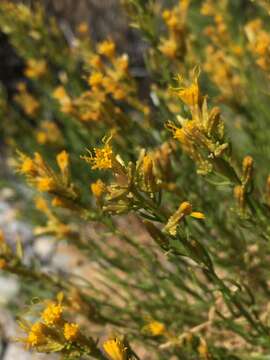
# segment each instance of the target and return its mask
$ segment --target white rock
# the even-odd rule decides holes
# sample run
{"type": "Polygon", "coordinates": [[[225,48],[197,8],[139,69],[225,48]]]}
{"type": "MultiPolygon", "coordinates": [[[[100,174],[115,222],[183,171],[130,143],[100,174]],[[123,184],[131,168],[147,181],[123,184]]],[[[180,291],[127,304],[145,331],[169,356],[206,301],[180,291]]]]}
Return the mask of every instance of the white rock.
{"type": "Polygon", "coordinates": [[[19,285],[17,280],[13,277],[5,275],[6,276],[0,276],[0,304],[7,304],[9,301],[17,296],[19,289],[19,285]]]}
{"type": "Polygon", "coordinates": [[[45,237],[40,237],[34,240],[34,251],[38,256],[40,258],[43,260],[48,260],[51,256],[53,252],[55,247],[55,243],[54,239],[50,237],[44,236],[45,237]]]}
{"type": "Polygon", "coordinates": [[[22,345],[15,343],[10,343],[7,348],[7,349],[4,354],[3,360],[53,360],[57,359],[57,356],[52,354],[40,354],[29,352],[25,350],[24,349],[22,345]]]}

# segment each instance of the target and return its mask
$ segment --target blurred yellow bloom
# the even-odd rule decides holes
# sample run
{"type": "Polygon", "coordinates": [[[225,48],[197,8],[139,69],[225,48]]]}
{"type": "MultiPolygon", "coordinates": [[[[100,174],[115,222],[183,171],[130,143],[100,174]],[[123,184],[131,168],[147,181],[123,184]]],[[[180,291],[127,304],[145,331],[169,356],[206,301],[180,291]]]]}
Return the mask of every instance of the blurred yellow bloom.
{"type": "Polygon", "coordinates": [[[111,360],[126,360],[127,358],[127,349],[122,342],[118,339],[111,339],[113,340],[108,340],[103,343],[103,347],[105,351],[109,356],[111,360]]]}
{"type": "Polygon", "coordinates": [[[150,323],[145,326],[144,326],[143,330],[148,332],[153,336],[158,336],[166,334],[167,332],[166,328],[164,324],[158,321],[151,321],[150,323]]]}
{"type": "Polygon", "coordinates": [[[29,347],[33,347],[41,345],[45,343],[46,342],[46,338],[44,334],[44,326],[42,323],[38,322],[34,324],[33,324],[29,331],[28,336],[26,340],[26,345],[29,347]]]}
{"type": "Polygon", "coordinates": [[[90,65],[95,69],[101,69],[103,67],[103,63],[102,62],[101,56],[100,56],[96,54],[94,54],[94,55],[90,57],[89,62],[90,65]]]}
{"type": "Polygon", "coordinates": [[[53,95],[53,97],[59,102],[61,107],[61,111],[64,113],[70,113],[72,110],[72,103],[71,99],[63,86],[59,86],[54,90],[53,95]]]}
{"type": "Polygon", "coordinates": [[[168,27],[169,28],[173,29],[178,25],[179,21],[179,19],[177,19],[176,14],[174,12],[167,9],[163,11],[162,16],[165,22],[168,27]]]}
{"type": "Polygon", "coordinates": [[[73,341],[78,337],[79,331],[79,325],[74,323],[65,323],[64,326],[64,335],[65,339],[69,341],[73,341]]]}
{"type": "Polygon", "coordinates": [[[7,263],[5,259],[1,259],[0,257],[0,269],[5,269],[5,268],[7,265],[7,263]]]}
{"type": "Polygon", "coordinates": [[[61,304],[52,302],[47,305],[47,306],[43,311],[41,315],[42,320],[44,321],[46,325],[51,326],[55,325],[55,324],[61,320],[63,309],[61,304]]]}
{"type": "Polygon", "coordinates": [[[211,1],[207,0],[202,4],[201,10],[200,11],[202,15],[206,16],[210,16],[214,15],[216,11],[211,1]]]}
{"type": "Polygon", "coordinates": [[[30,78],[37,78],[37,79],[41,77],[46,73],[47,69],[47,65],[45,60],[29,59],[27,62],[27,66],[25,70],[25,75],[30,78]]]}
{"type": "Polygon", "coordinates": [[[19,160],[17,166],[18,172],[25,174],[27,179],[30,184],[36,187],[39,191],[44,192],[55,192],[55,195],[62,195],[67,196],[67,194],[72,198],[76,197],[76,194],[74,190],[73,185],[69,183],[68,174],[68,169],[69,161],[68,155],[66,151],[62,151],[57,157],[57,162],[63,176],[60,176],[54,172],[52,168],[45,162],[41,155],[37,151],[32,159],[22,153],[18,152],[19,156],[19,160]]]}
{"type": "Polygon", "coordinates": [[[36,133],[36,139],[39,144],[43,145],[49,143],[58,143],[62,141],[62,136],[60,131],[56,124],[52,121],[47,120],[43,121],[42,121],[36,133]]]}
{"type": "Polygon", "coordinates": [[[40,196],[35,199],[35,205],[38,210],[42,212],[47,213],[49,210],[46,200],[42,197],[40,196]]]}
{"type": "Polygon", "coordinates": [[[101,86],[103,81],[103,77],[102,73],[98,72],[93,72],[90,76],[88,82],[90,86],[95,87],[101,86]]]}
{"type": "Polygon", "coordinates": [[[39,191],[44,192],[48,192],[53,190],[55,186],[55,184],[54,180],[50,177],[41,177],[36,179],[36,186],[39,191]]]}
{"type": "Polygon", "coordinates": [[[159,46],[159,50],[167,57],[172,59],[175,58],[177,53],[178,47],[176,40],[173,38],[169,38],[171,39],[162,39],[161,43],[159,46]]]}
{"type": "Polygon", "coordinates": [[[77,29],[78,33],[82,34],[83,35],[89,32],[89,28],[87,22],[82,22],[78,25],[77,29]]]}
{"type": "Polygon", "coordinates": [[[115,54],[116,47],[114,42],[111,40],[106,40],[102,42],[100,42],[97,46],[97,50],[100,55],[103,55],[108,57],[109,58],[113,58],[115,54]]]}
{"type": "Polygon", "coordinates": [[[24,111],[28,116],[32,116],[36,115],[37,112],[40,107],[40,103],[27,91],[25,84],[21,83],[19,83],[17,87],[19,93],[15,95],[15,99],[17,103],[21,106],[24,111]]]}
{"type": "Polygon", "coordinates": [[[47,134],[43,131],[38,131],[36,135],[36,139],[38,143],[42,145],[46,143],[47,141],[47,134]]]}
{"type": "Polygon", "coordinates": [[[98,199],[103,195],[106,190],[106,186],[102,180],[98,179],[96,182],[91,184],[91,190],[94,196],[98,199]]]}
{"type": "Polygon", "coordinates": [[[24,174],[33,174],[35,171],[35,167],[34,162],[30,157],[26,157],[26,155],[19,169],[20,172],[24,174]]]}
{"type": "Polygon", "coordinates": [[[52,206],[57,207],[64,207],[64,203],[62,199],[61,198],[56,196],[56,197],[53,198],[51,202],[52,206]]]}
{"type": "Polygon", "coordinates": [[[69,154],[64,150],[58,154],[56,158],[57,159],[57,163],[60,169],[63,174],[66,173],[67,170],[69,165],[69,154]]]}
{"type": "Polygon", "coordinates": [[[198,348],[198,352],[200,356],[200,359],[205,360],[209,360],[211,359],[210,355],[206,341],[202,338],[200,338],[200,342],[198,348]]]}
{"type": "Polygon", "coordinates": [[[180,98],[183,102],[189,106],[193,107],[197,105],[198,105],[199,100],[200,96],[198,83],[198,79],[196,77],[193,82],[190,86],[177,89],[177,93],[180,98]]]}
{"type": "Polygon", "coordinates": [[[116,100],[120,100],[124,99],[125,95],[126,95],[124,90],[120,88],[119,88],[115,90],[113,94],[112,94],[115,99],[116,100]]]}
{"type": "Polygon", "coordinates": [[[120,70],[122,72],[126,72],[128,70],[129,60],[128,56],[127,54],[123,54],[123,55],[117,58],[116,61],[115,66],[116,70],[120,70]]]}

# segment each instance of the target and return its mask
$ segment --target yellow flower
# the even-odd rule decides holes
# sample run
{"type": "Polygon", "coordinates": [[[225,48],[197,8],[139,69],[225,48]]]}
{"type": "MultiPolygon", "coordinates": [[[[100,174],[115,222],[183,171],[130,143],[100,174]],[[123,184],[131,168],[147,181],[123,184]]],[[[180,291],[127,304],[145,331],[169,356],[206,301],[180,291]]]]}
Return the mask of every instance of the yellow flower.
{"type": "Polygon", "coordinates": [[[29,59],[27,62],[27,67],[25,70],[25,75],[30,78],[39,78],[43,76],[46,72],[47,68],[47,64],[46,64],[45,60],[43,60],[29,59]]]}
{"type": "Polygon", "coordinates": [[[89,64],[95,69],[101,69],[103,66],[103,64],[100,56],[96,54],[92,56],[89,60],[89,64]]]}
{"type": "Polygon", "coordinates": [[[179,25],[179,20],[176,15],[177,14],[173,14],[173,12],[166,22],[167,25],[169,29],[173,29],[172,30],[177,28],[178,23],[179,25]]]}
{"type": "Polygon", "coordinates": [[[29,332],[28,336],[26,340],[26,344],[30,347],[33,347],[41,345],[45,343],[46,342],[46,338],[44,334],[44,326],[42,323],[38,322],[34,324],[33,324],[29,332]]]}
{"type": "Polygon", "coordinates": [[[112,147],[108,144],[107,144],[102,148],[94,148],[95,155],[92,159],[93,165],[92,164],[92,169],[111,169],[112,167],[112,158],[113,154],[112,147]]]}
{"type": "Polygon", "coordinates": [[[98,199],[103,195],[106,190],[106,186],[103,182],[102,180],[98,179],[96,182],[91,184],[91,190],[94,196],[98,199]]]}
{"type": "Polygon", "coordinates": [[[104,76],[103,81],[103,85],[106,92],[110,92],[112,93],[115,89],[117,85],[114,80],[110,77],[108,76],[104,76]]]}
{"type": "Polygon", "coordinates": [[[167,9],[163,11],[162,15],[163,19],[170,30],[171,29],[175,29],[179,23],[179,19],[177,19],[176,14],[174,12],[167,9]]]}
{"type": "Polygon", "coordinates": [[[78,337],[79,331],[79,325],[74,323],[65,323],[64,326],[64,335],[65,339],[69,341],[73,341],[78,337]]]}
{"type": "Polygon", "coordinates": [[[116,100],[122,100],[125,96],[126,94],[124,90],[119,87],[114,91],[113,96],[115,99],[116,100]]]}
{"type": "Polygon", "coordinates": [[[105,142],[104,146],[101,148],[94,148],[94,155],[89,151],[90,156],[82,156],[82,159],[91,164],[92,169],[98,169],[102,170],[107,169],[111,169],[112,167],[114,155],[113,154],[112,148],[110,144],[111,139],[111,135],[105,142]]]}
{"type": "Polygon", "coordinates": [[[202,6],[200,11],[202,15],[206,16],[210,16],[214,15],[216,11],[212,3],[205,1],[207,2],[204,2],[202,6]]]}
{"type": "Polygon", "coordinates": [[[210,355],[206,341],[202,338],[200,338],[200,342],[198,348],[198,352],[200,356],[200,359],[205,360],[210,360],[210,355]]]}
{"type": "Polygon", "coordinates": [[[38,210],[42,212],[47,213],[49,210],[47,203],[44,198],[39,196],[35,200],[35,205],[38,210]]]}
{"type": "Polygon", "coordinates": [[[0,269],[5,269],[7,265],[7,263],[5,259],[0,259],[0,269]]]}
{"type": "Polygon", "coordinates": [[[19,171],[24,174],[31,174],[35,173],[35,165],[33,160],[29,157],[27,157],[25,156],[23,161],[21,165],[20,166],[19,171]]]}
{"type": "Polygon", "coordinates": [[[178,47],[175,39],[173,38],[169,39],[162,39],[161,43],[159,46],[159,50],[167,57],[172,59],[176,57],[178,47]]]}
{"type": "Polygon", "coordinates": [[[196,77],[192,84],[188,87],[183,88],[179,88],[177,92],[178,95],[183,102],[189,106],[193,107],[197,105],[198,105],[200,96],[198,82],[196,77]]]}
{"type": "Polygon", "coordinates": [[[165,325],[163,323],[156,321],[152,321],[142,329],[148,332],[152,335],[154,336],[158,336],[166,334],[167,331],[165,325]]]}
{"type": "Polygon", "coordinates": [[[61,133],[59,129],[55,123],[51,121],[47,120],[41,122],[40,128],[37,132],[36,137],[37,141],[41,144],[50,143],[48,142],[53,143],[61,141],[61,133]]]}
{"type": "Polygon", "coordinates": [[[98,44],[97,49],[97,50],[100,55],[104,55],[108,57],[109,58],[113,58],[115,54],[115,47],[116,49],[115,43],[111,40],[106,40],[98,44]]]}
{"type": "Polygon", "coordinates": [[[122,342],[118,339],[111,339],[113,340],[108,340],[103,343],[103,347],[105,351],[109,356],[111,360],[126,360],[127,358],[127,349],[122,342]]]}
{"type": "Polygon", "coordinates": [[[63,309],[61,304],[52,302],[48,304],[48,305],[43,311],[41,315],[41,317],[47,326],[52,326],[54,325],[61,320],[63,309]]]}
{"type": "Polygon", "coordinates": [[[162,14],[163,19],[166,21],[170,18],[171,14],[171,11],[167,9],[165,9],[162,14]]]}
{"type": "Polygon", "coordinates": [[[47,192],[51,191],[55,188],[55,184],[54,180],[50,177],[41,177],[37,179],[36,178],[35,184],[38,190],[42,192],[47,192]]]}
{"type": "Polygon", "coordinates": [[[269,51],[270,41],[270,37],[266,33],[264,37],[263,35],[265,34],[261,34],[261,36],[258,40],[255,46],[254,47],[254,51],[257,55],[264,56],[265,56],[268,51],[269,51]]]}
{"type": "Polygon", "coordinates": [[[65,204],[63,200],[59,197],[57,197],[57,196],[53,198],[51,202],[52,206],[57,207],[64,207],[64,203],[65,204]]]}
{"type": "Polygon", "coordinates": [[[39,102],[29,93],[24,83],[21,82],[17,84],[18,93],[15,97],[16,102],[22,107],[24,111],[27,115],[32,116],[36,114],[40,106],[39,102]]]}
{"type": "Polygon", "coordinates": [[[56,158],[57,162],[58,165],[62,173],[65,173],[67,171],[69,164],[69,154],[64,150],[58,154],[56,158]]]}
{"type": "Polygon", "coordinates": [[[46,133],[43,131],[38,131],[36,135],[36,139],[39,144],[43,145],[48,141],[48,137],[46,133]]]}
{"type": "Polygon", "coordinates": [[[101,86],[103,81],[103,77],[102,73],[98,72],[93,72],[90,76],[88,82],[90,86],[95,87],[101,86]]]}
{"type": "Polygon", "coordinates": [[[179,209],[181,213],[185,216],[189,215],[195,218],[202,219],[206,218],[205,217],[205,215],[203,213],[199,212],[193,212],[192,209],[192,205],[188,202],[186,201],[181,203],[179,209]]]}
{"type": "Polygon", "coordinates": [[[117,60],[115,64],[116,70],[120,70],[122,72],[126,72],[128,69],[129,59],[127,54],[124,54],[118,58],[117,59],[117,60]]]}
{"type": "Polygon", "coordinates": [[[173,137],[178,140],[181,144],[183,148],[183,150],[187,152],[192,158],[199,155],[199,151],[194,151],[194,141],[195,139],[201,142],[201,139],[197,139],[201,134],[200,130],[196,121],[192,120],[188,121],[185,121],[182,128],[179,128],[172,123],[167,123],[167,128],[173,133],[173,137]]]}
{"type": "Polygon", "coordinates": [[[63,86],[58,86],[54,91],[52,95],[60,103],[62,112],[65,113],[70,113],[72,110],[72,103],[71,99],[63,86]]]}
{"type": "Polygon", "coordinates": [[[58,100],[60,101],[64,99],[67,95],[65,88],[62,86],[58,86],[53,92],[53,97],[58,100]]]}
{"type": "Polygon", "coordinates": [[[40,106],[39,102],[32,96],[30,94],[26,93],[21,99],[20,104],[23,108],[26,114],[30,116],[35,115],[40,106]]]}
{"type": "Polygon", "coordinates": [[[89,32],[89,28],[87,22],[82,22],[78,25],[77,29],[78,33],[82,34],[82,35],[87,33],[89,32]]]}
{"type": "Polygon", "coordinates": [[[193,212],[192,209],[192,205],[187,201],[185,201],[181,203],[179,207],[176,211],[168,220],[167,224],[166,224],[164,229],[170,234],[174,236],[176,235],[178,223],[187,216],[189,216],[193,217],[197,219],[204,219],[205,217],[204,213],[198,212],[193,212]]]}

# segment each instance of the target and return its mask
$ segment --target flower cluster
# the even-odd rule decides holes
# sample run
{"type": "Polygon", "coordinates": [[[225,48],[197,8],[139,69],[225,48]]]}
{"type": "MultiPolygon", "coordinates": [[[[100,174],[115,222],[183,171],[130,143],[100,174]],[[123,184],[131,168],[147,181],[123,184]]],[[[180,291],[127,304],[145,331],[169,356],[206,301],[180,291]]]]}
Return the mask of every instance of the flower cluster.
{"type": "Polygon", "coordinates": [[[179,114],[178,119],[181,125],[180,128],[170,122],[167,126],[173,133],[174,138],[180,142],[184,150],[197,164],[199,173],[204,174],[211,172],[217,163],[219,158],[226,154],[229,145],[224,140],[224,124],[218,108],[214,107],[209,112],[207,104],[207,99],[201,95],[198,83],[198,79],[195,75],[192,84],[188,86],[175,89],[176,94],[189,108],[191,115],[191,119],[182,118],[179,114]]]}

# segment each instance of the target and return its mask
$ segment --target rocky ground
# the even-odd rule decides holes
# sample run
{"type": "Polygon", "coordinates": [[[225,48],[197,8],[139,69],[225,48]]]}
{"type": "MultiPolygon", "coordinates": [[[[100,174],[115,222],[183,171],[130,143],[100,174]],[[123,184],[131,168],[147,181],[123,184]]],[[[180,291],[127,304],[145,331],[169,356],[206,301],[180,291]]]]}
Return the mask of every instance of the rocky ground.
{"type": "MultiPolygon", "coordinates": [[[[18,337],[19,329],[15,319],[7,308],[10,303],[19,293],[19,283],[16,278],[0,272],[0,360],[52,360],[57,358],[51,355],[32,354],[31,352],[25,350],[21,344],[15,342],[15,338],[18,337]]],[[[2,229],[8,242],[13,245],[16,239],[21,239],[24,245],[26,257],[37,256],[48,261],[51,259],[56,263],[58,262],[57,258],[53,259],[52,255],[54,244],[50,238],[42,238],[33,244],[32,229],[29,225],[17,219],[17,212],[15,207],[10,203],[10,199],[13,195],[12,189],[4,188],[0,190],[0,229],[2,229]]]]}

